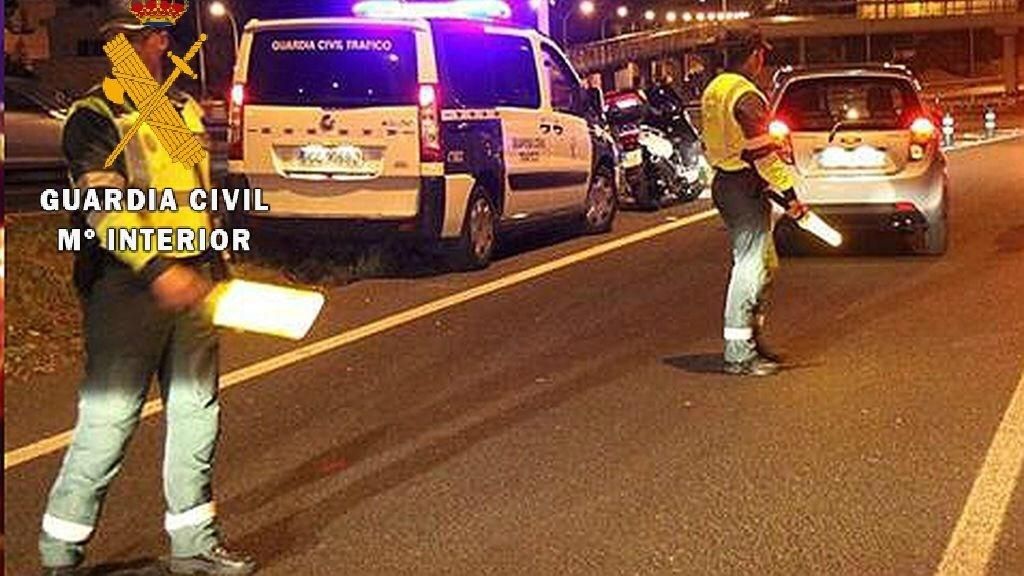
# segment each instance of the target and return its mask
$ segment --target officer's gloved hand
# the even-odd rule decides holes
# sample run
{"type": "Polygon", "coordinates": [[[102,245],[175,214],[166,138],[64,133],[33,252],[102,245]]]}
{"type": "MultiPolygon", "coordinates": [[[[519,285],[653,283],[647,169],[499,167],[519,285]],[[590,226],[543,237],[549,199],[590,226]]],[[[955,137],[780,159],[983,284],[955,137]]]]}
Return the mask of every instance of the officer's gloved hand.
{"type": "Polygon", "coordinates": [[[784,209],[787,216],[796,220],[801,218],[807,213],[808,209],[797,197],[794,189],[790,188],[780,193],[772,193],[773,199],[784,209]]]}
{"type": "Polygon", "coordinates": [[[808,207],[795,198],[789,202],[786,212],[787,216],[795,220],[798,220],[804,216],[808,211],[808,207]]]}
{"type": "Polygon", "coordinates": [[[159,307],[172,311],[181,311],[198,306],[205,298],[212,288],[210,282],[189,267],[179,264],[173,264],[153,280],[150,287],[159,307]]]}

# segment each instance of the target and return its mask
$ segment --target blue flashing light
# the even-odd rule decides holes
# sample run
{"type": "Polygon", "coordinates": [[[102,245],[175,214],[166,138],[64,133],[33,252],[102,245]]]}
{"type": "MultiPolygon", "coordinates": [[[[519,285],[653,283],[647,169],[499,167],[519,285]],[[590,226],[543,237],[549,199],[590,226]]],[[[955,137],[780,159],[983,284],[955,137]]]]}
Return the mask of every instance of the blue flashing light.
{"type": "Polygon", "coordinates": [[[451,18],[474,19],[511,19],[512,12],[510,6],[502,0],[454,0],[446,2],[402,2],[395,0],[363,0],[353,6],[353,12],[356,16],[374,18],[451,18]]]}

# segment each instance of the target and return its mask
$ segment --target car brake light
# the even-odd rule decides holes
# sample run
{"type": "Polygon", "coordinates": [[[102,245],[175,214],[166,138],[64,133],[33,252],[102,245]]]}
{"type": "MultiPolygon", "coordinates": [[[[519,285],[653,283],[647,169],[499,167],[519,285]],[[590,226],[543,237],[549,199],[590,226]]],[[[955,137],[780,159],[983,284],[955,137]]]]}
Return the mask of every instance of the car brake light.
{"type": "Polygon", "coordinates": [[[790,129],[784,121],[776,119],[769,122],[768,129],[769,136],[780,146],[779,155],[785,163],[791,164],[795,164],[792,146],[790,129]]]}
{"type": "Polygon", "coordinates": [[[924,117],[918,117],[912,123],[910,128],[911,136],[911,144],[909,150],[909,156],[912,161],[918,161],[925,158],[927,148],[930,142],[937,139],[937,132],[932,121],[924,117]]]}
{"type": "Polygon", "coordinates": [[[244,116],[244,109],[246,98],[245,84],[234,84],[231,90],[229,105],[229,132],[228,136],[229,146],[229,160],[243,160],[243,152],[244,116]]]}
{"type": "Polygon", "coordinates": [[[439,162],[443,161],[440,130],[440,112],[439,97],[436,86],[431,84],[424,84],[419,87],[419,115],[421,151],[421,162],[439,162]]]}
{"type": "Polygon", "coordinates": [[[790,130],[787,124],[780,120],[772,120],[769,124],[768,129],[769,135],[776,140],[784,140],[788,138],[790,134],[790,130]]]}
{"type": "Polygon", "coordinates": [[[619,136],[620,146],[624,149],[633,149],[639,145],[640,129],[628,129],[620,132],[619,136]]]}
{"type": "Polygon", "coordinates": [[[931,120],[924,117],[919,117],[912,122],[910,130],[915,142],[924,143],[931,139],[936,134],[935,127],[931,120]]]}

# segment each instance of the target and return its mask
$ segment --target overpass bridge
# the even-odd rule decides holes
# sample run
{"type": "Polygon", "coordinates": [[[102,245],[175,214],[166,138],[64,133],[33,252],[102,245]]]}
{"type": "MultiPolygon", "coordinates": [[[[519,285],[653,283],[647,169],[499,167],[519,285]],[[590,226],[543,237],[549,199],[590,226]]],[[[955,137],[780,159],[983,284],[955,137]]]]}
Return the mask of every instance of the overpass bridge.
{"type": "Polygon", "coordinates": [[[963,60],[967,61],[966,77],[975,77],[976,37],[984,37],[993,41],[1000,56],[1001,70],[997,71],[1006,93],[1016,94],[1024,72],[1024,60],[1021,48],[1024,43],[1024,3],[1020,0],[945,0],[914,2],[883,0],[861,1],[846,4],[854,9],[849,15],[779,16],[738,20],[691,22],[675,27],[624,34],[607,40],[571,47],[569,53],[578,70],[597,79],[606,90],[627,87],[633,82],[649,83],[653,75],[667,74],[678,80],[694,67],[715,69],[711,62],[723,58],[723,40],[728,31],[757,29],[786,53],[785,62],[799,64],[842,61],[870,61],[900,59],[892,47],[894,37],[929,35],[937,43],[944,42],[950,50],[964,49],[963,60]],[[815,46],[840,40],[838,53],[823,53],[815,46]]]}

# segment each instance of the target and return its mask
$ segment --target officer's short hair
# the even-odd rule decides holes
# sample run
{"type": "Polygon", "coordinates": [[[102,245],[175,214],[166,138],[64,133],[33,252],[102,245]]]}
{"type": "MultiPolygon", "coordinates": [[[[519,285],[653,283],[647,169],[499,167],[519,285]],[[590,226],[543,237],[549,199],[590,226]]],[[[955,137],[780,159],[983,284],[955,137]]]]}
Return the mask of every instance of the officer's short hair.
{"type": "Polygon", "coordinates": [[[740,66],[753,54],[759,50],[764,50],[766,54],[772,50],[772,46],[768,43],[760,32],[756,31],[733,32],[726,36],[725,42],[728,55],[728,63],[730,68],[735,68],[740,66]]]}

